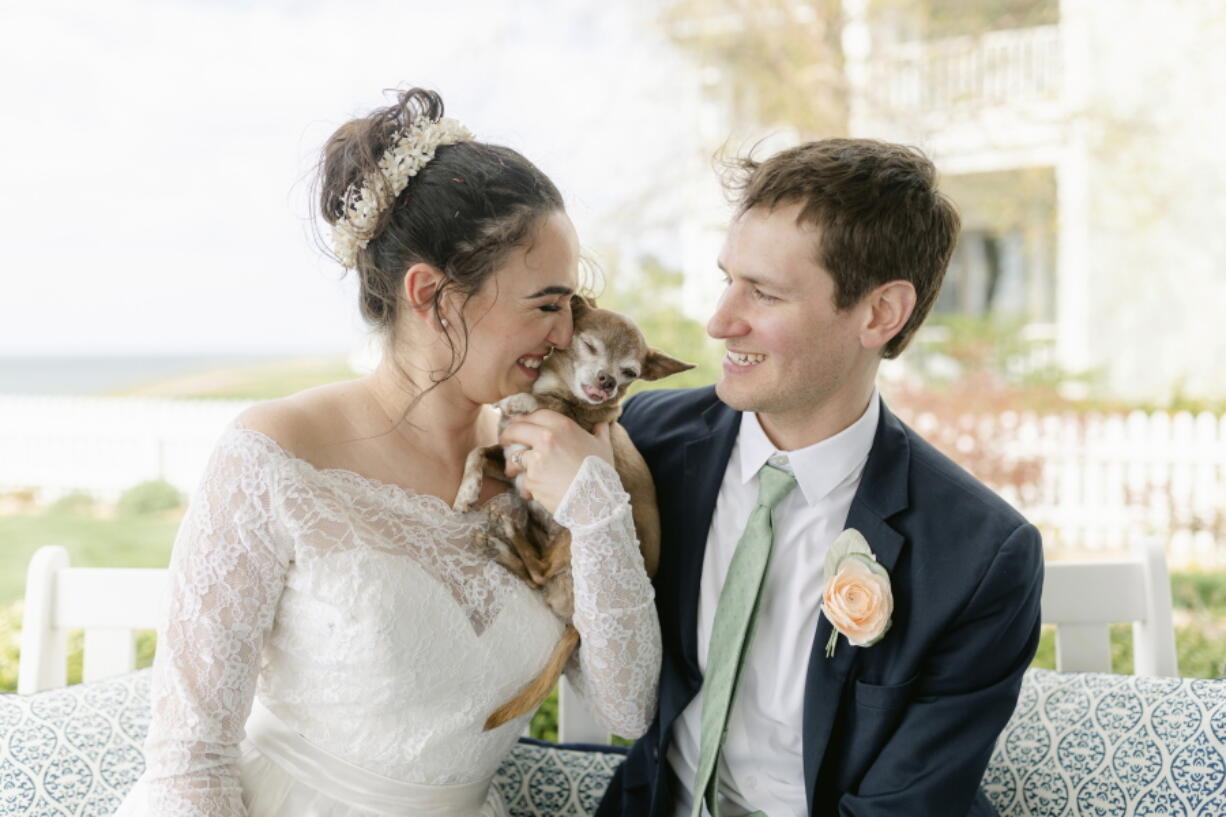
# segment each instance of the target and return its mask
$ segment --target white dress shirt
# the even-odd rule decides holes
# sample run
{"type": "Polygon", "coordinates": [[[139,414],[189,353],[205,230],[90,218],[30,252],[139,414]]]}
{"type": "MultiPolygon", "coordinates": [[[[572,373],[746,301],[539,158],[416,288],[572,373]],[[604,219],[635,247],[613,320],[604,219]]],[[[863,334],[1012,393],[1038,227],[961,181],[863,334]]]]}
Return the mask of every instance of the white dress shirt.
{"type": "MultiPolygon", "coordinates": [[[[731,559],[758,496],[757,471],[767,462],[794,471],[799,485],[773,511],[774,538],[753,638],[728,719],[727,734],[719,764],[721,814],[739,816],[759,809],[770,817],[806,817],[808,813],[803,772],[802,737],[803,696],[808,663],[818,621],[823,581],[823,563],[828,547],[842,531],[874,438],[879,418],[879,400],[875,389],[866,411],[855,423],[836,435],[811,446],[790,452],[779,452],[766,435],[754,413],[743,413],[740,429],[722,481],[707,539],[701,579],[697,629],[698,662],[705,674],[713,617],[731,559]]],[[[698,758],[703,694],[701,690],[676,721],[667,760],[677,779],[678,802],[674,817],[690,817],[698,758]]]]}

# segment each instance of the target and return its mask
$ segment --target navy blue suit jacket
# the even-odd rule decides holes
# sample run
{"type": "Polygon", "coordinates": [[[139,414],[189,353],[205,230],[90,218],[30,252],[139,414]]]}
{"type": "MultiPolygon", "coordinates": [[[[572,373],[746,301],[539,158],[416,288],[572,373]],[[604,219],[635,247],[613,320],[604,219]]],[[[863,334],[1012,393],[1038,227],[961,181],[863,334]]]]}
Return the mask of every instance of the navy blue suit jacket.
{"type": "MultiPolygon", "coordinates": [[[[883,404],[874,441],[845,525],[860,530],[890,575],[894,600],[893,626],[880,643],[855,649],[841,636],[834,657],[824,657],[832,625],[820,615],[805,678],[804,710],[796,727],[802,731],[804,780],[811,815],[850,817],[996,815],[978,787],[995,740],[1014,709],[1022,677],[1038,645],[1043,558],[1039,533],[1012,508],[900,422],[883,404]]],[[[645,392],[627,403],[621,420],[655,476],[662,528],[660,565],[654,583],[663,639],[659,709],[649,732],[635,743],[600,805],[598,817],[672,817],[674,780],[666,759],[674,722],[701,687],[696,634],[699,587],[706,540],[716,499],[740,424],[740,414],[723,404],[710,388],[645,392]]]]}

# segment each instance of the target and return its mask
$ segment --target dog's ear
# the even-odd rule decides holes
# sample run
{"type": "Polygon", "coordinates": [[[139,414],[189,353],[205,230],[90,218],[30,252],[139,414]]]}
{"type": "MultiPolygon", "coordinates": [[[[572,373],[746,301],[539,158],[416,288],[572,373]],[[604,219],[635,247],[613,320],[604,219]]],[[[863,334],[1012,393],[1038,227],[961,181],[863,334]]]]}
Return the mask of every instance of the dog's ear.
{"type": "Polygon", "coordinates": [[[672,357],[654,348],[650,348],[645,359],[641,379],[652,381],[694,368],[695,364],[685,362],[672,357]]]}
{"type": "Polygon", "coordinates": [[[570,304],[572,315],[572,319],[577,320],[587,311],[598,308],[594,299],[575,293],[571,295],[570,304]]]}

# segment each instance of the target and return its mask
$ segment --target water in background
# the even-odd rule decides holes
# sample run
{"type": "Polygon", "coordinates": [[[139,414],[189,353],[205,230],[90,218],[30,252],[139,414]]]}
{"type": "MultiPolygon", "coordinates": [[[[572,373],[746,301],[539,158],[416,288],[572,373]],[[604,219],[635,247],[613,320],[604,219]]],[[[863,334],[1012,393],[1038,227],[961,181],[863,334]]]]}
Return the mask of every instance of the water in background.
{"type": "Polygon", "coordinates": [[[273,356],[216,356],[29,357],[0,357],[0,394],[54,394],[99,395],[112,394],[156,381],[232,367],[254,366],[285,358],[273,356]]]}

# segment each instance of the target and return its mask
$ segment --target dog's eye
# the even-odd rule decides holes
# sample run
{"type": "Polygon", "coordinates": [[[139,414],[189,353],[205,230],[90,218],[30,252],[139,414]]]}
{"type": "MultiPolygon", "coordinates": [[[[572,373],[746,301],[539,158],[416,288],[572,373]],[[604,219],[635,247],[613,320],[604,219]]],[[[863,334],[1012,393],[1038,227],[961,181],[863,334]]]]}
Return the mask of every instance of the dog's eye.
{"type": "Polygon", "coordinates": [[[586,351],[590,354],[596,354],[596,350],[595,345],[585,339],[583,342],[586,351]]]}
{"type": "Polygon", "coordinates": [[[638,377],[638,373],[632,369],[623,369],[622,374],[628,378],[633,379],[638,377]]]}

